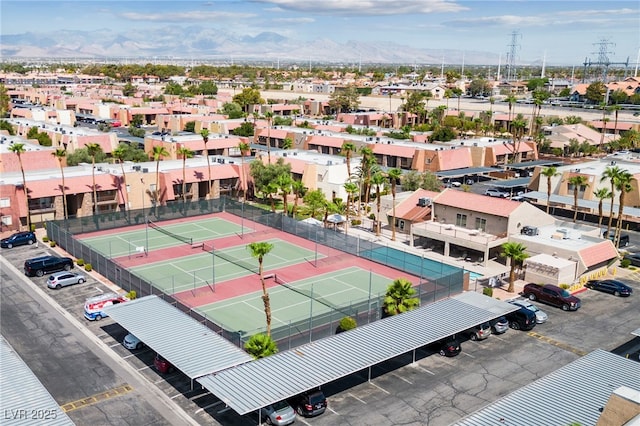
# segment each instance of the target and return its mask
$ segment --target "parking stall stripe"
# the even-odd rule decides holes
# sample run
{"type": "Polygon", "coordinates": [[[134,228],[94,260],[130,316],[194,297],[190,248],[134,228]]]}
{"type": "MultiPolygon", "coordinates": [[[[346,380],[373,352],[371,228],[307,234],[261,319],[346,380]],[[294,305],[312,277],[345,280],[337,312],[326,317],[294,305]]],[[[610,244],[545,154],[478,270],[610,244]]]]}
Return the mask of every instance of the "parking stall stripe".
{"type": "Polygon", "coordinates": [[[61,408],[65,413],[83,408],[84,407],[92,405],[108,399],[123,395],[133,391],[133,387],[127,384],[95,395],[61,405],[61,408]]]}
{"type": "Polygon", "coordinates": [[[353,394],[352,393],[348,393],[348,395],[357,400],[363,404],[367,405],[365,404],[368,404],[363,400],[357,397],[353,394]]]}
{"type": "Polygon", "coordinates": [[[587,352],[581,350],[573,347],[567,344],[542,335],[536,332],[531,331],[527,333],[528,335],[544,342],[562,349],[576,354],[580,356],[583,356],[587,354],[587,352]]]}

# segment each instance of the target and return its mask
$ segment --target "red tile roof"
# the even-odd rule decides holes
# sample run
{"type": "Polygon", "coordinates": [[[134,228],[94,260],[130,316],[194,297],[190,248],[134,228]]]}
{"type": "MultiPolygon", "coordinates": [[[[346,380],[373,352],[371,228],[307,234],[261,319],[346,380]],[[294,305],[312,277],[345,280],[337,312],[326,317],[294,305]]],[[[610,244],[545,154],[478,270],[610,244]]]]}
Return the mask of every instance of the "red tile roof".
{"type": "MultiPolygon", "coordinates": [[[[218,180],[238,177],[238,171],[231,165],[226,164],[222,165],[211,165],[211,174],[212,180],[218,180]]],[[[205,181],[208,179],[208,169],[206,165],[201,167],[187,167],[185,177],[187,183],[191,183],[205,181]]],[[[160,173],[165,176],[165,181],[169,184],[182,184],[183,174],[182,169],[175,169],[160,173]]]]}
{"type": "Polygon", "coordinates": [[[385,155],[396,157],[411,158],[414,156],[416,149],[415,147],[407,146],[392,144],[387,144],[382,143],[378,144],[372,144],[368,146],[373,150],[374,154],[385,155]]]}
{"type": "MultiPolygon", "coordinates": [[[[433,199],[441,193],[422,189],[418,189],[411,195],[396,206],[396,217],[399,218],[411,221],[415,221],[419,219],[423,219],[430,214],[431,206],[423,207],[417,206],[419,198],[429,198],[433,199]]],[[[390,210],[387,214],[393,214],[390,210]]]]}
{"type": "MultiPolygon", "coordinates": [[[[28,192],[30,198],[37,198],[57,196],[61,195],[62,178],[53,178],[51,179],[35,181],[27,181],[28,192]]],[[[84,176],[70,177],[65,177],[65,190],[66,194],[73,194],[88,193],[92,192],[92,178],[90,173],[84,176]]],[[[98,191],[103,191],[117,189],[120,185],[120,180],[119,176],[115,175],[100,173],[96,173],[95,177],[96,187],[98,191]]]]}
{"type": "Polygon", "coordinates": [[[439,158],[440,164],[440,170],[449,170],[462,168],[467,167],[472,167],[473,164],[470,149],[465,147],[466,148],[459,148],[446,150],[437,152],[439,158]]]}
{"type": "Polygon", "coordinates": [[[338,148],[342,147],[343,143],[344,143],[344,139],[336,137],[326,136],[321,136],[315,135],[309,137],[308,142],[309,145],[315,145],[331,147],[338,148]]]}
{"type": "Polygon", "coordinates": [[[579,251],[578,254],[586,266],[589,267],[603,263],[618,256],[618,253],[611,241],[606,240],[579,251]]]}
{"type": "Polygon", "coordinates": [[[493,197],[451,189],[446,189],[435,198],[435,204],[458,208],[501,217],[508,217],[516,209],[523,204],[519,202],[501,198],[493,197]]]}

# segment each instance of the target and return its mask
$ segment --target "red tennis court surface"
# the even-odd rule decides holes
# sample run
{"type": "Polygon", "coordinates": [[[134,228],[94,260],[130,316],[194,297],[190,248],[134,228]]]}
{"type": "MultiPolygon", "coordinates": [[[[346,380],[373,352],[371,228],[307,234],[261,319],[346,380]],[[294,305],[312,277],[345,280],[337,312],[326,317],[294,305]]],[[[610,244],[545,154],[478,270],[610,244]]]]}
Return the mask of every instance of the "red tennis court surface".
{"type": "MultiPolygon", "coordinates": [[[[297,246],[319,253],[318,259],[313,259],[275,270],[264,269],[265,277],[277,274],[279,279],[290,283],[320,275],[334,272],[338,273],[345,268],[354,266],[388,278],[390,283],[397,278],[406,278],[416,286],[419,282],[419,277],[349,254],[316,243],[297,236],[244,219],[228,213],[223,212],[209,215],[178,219],[160,222],[161,226],[184,222],[192,222],[211,217],[215,217],[244,226],[245,232],[241,235],[233,235],[203,242],[208,245],[214,244],[216,250],[239,246],[245,246],[251,243],[277,238],[297,246]]],[[[218,282],[214,285],[201,287],[176,293],[173,296],[189,307],[193,308],[261,290],[260,278],[256,273],[240,278],[218,282]]],[[[130,268],[151,263],[160,262],[200,253],[202,249],[201,245],[180,244],[172,247],[151,251],[147,255],[139,254],[112,259],[123,268],[130,268]]],[[[118,234],[120,230],[113,229],[81,235],[82,237],[118,234]]],[[[278,286],[273,279],[265,279],[267,288],[278,286]]],[[[126,228],[131,231],[137,227],[144,229],[145,224],[126,228]]],[[[257,259],[251,259],[250,262],[254,262],[257,268],[257,259]]]]}

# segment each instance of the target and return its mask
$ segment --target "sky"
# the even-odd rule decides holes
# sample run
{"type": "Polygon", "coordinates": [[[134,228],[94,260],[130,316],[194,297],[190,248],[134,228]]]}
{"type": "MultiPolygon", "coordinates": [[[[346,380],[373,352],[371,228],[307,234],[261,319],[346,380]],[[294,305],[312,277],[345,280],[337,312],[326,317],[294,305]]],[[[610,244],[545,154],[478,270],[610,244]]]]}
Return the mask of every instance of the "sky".
{"type": "Polygon", "coordinates": [[[407,46],[434,49],[450,49],[489,52],[505,57],[515,43],[516,58],[525,62],[546,60],[547,64],[580,64],[587,58],[597,60],[601,41],[608,42],[606,49],[610,61],[636,63],[640,46],[640,1],[542,0],[459,1],[453,0],[250,0],[173,1],[161,0],[114,1],[105,0],[63,1],[3,0],[0,4],[1,20],[0,36],[28,33],[36,34],[61,30],[90,30],[104,29],[123,34],[133,28],[140,30],[181,25],[196,25],[240,35],[255,35],[266,31],[301,40],[329,39],[342,43],[349,41],[391,41],[407,46]]]}

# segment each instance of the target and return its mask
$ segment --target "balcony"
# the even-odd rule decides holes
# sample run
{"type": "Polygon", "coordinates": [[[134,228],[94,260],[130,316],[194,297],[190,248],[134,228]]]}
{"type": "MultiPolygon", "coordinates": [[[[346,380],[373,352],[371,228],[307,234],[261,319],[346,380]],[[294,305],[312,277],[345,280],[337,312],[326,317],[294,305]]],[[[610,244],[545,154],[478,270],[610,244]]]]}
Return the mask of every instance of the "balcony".
{"type": "Polygon", "coordinates": [[[444,241],[472,249],[483,251],[488,248],[499,246],[508,240],[506,232],[498,235],[490,234],[480,230],[466,228],[444,223],[430,221],[412,225],[411,231],[414,236],[424,237],[440,241],[444,241]]]}

